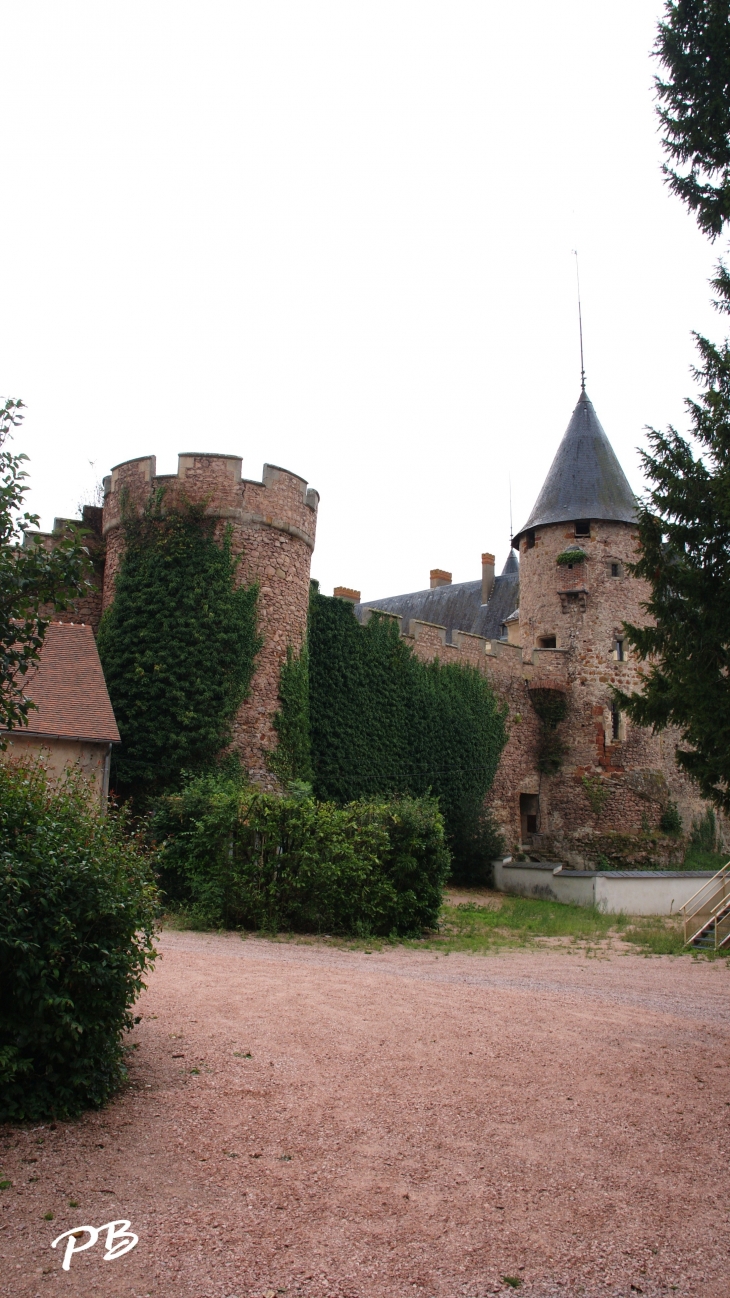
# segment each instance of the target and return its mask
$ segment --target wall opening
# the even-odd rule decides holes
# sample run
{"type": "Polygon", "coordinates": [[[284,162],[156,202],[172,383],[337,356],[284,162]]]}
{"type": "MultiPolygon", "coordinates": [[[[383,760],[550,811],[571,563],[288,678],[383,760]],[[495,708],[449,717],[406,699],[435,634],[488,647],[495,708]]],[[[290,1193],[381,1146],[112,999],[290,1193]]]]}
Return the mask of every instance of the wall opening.
{"type": "Polygon", "coordinates": [[[557,646],[556,639],[556,635],[548,635],[544,636],[538,637],[538,647],[545,649],[555,649],[557,646]]]}
{"type": "Polygon", "coordinates": [[[620,577],[620,565],[616,562],[612,562],[610,565],[610,573],[611,577],[616,578],[620,577]]]}
{"type": "Polygon", "coordinates": [[[576,536],[590,537],[590,520],[576,520],[574,526],[574,532],[576,536]]]}
{"type": "Polygon", "coordinates": [[[539,833],[539,795],[533,794],[520,794],[520,806],[521,838],[523,842],[529,841],[533,835],[539,833]]]}
{"type": "Polygon", "coordinates": [[[617,705],[614,701],[611,705],[611,737],[614,742],[621,740],[621,714],[617,705]]]}
{"type": "Polygon", "coordinates": [[[621,638],[616,638],[614,642],[614,652],[613,656],[616,661],[624,661],[624,640],[621,638]]]}

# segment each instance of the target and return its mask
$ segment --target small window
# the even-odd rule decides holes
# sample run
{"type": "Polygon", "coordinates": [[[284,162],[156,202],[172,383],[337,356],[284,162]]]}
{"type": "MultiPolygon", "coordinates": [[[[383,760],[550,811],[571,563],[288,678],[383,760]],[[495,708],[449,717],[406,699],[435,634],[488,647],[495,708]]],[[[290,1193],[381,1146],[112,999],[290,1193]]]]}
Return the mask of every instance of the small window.
{"type": "Polygon", "coordinates": [[[579,536],[590,537],[590,520],[576,520],[574,527],[575,535],[579,536]]]}
{"type": "Polygon", "coordinates": [[[620,575],[620,567],[618,563],[612,562],[610,566],[610,574],[612,578],[618,578],[620,575]]]}
{"type": "Polygon", "coordinates": [[[611,735],[613,741],[620,741],[621,718],[621,714],[618,706],[614,703],[611,704],[611,735]]]}
{"type": "Polygon", "coordinates": [[[614,643],[614,657],[616,661],[624,661],[624,642],[622,638],[617,638],[614,643]]]}
{"type": "Polygon", "coordinates": [[[556,638],[555,634],[550,636],[538,637],[538,647],[545,649],[556,649],[556,638]]]}
{"type": "Polygon", "coordinates": [[[526,549],[534,548],[535,544],[535,531],[531,530],[526,533],[525,541],[526,539],[526,549]]]}
{"type": "Polygon", "coordinates": [[[539,796],[532,794],[520,794],[520,801],[521,836],[523,841],[529,837],[539,832],[539,796]]]}
{"type": "Polygon", "coordinates": [[[508,640],[508,629],[506,623],[502,623],[500,629],[500,640],[508,640]]]}

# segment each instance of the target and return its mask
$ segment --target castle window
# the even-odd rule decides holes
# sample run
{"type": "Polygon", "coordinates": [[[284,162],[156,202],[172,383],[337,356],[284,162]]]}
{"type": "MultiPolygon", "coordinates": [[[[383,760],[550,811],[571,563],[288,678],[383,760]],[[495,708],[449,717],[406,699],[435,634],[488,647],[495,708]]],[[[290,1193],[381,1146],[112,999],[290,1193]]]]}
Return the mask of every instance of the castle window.
{"type": "Polygon", "coordinates": [[[617,638],[614,643],[614,659],[617,661],[624,661],[624,642],[622,638],[617,638]]]}
{"type": "Polygon", "coordinates": [[[520,810],[521,836],[523,842],[539,831],[539,796],[534,794],[520,794],[520,810]]]}
{"type": "Polygon", "coordinates": [[[545,649],[554,649],[557,647],[556,642],[556,635],[549,635],[538,638],[538,647],[545,649]]]}
{"type": "Polygon", "coordinates": [[[576,520],[574,526],[574,531],[576,536],[590,536],[590,520],[576,520]]]}
{"type": "Polygon", "coordinates": [[[620,576],[620,567],[618,563],[612,562],[610,566],[610,573],[611,577],[616,578],[620,576]]]}
{"type": "Polygon", "coordinates": [[[621,714],[619,709],[614,701],[611,705],[611,737],[614,742],[619,741],[621,737],[621,714]]]}
{"type": "Polygon", "coordinates": [[[534,548],[535,544],[535,530],[531,530],[526,533],[525,541],[526,539],[526,544],[525,548],[528,549],[534,548]]]}

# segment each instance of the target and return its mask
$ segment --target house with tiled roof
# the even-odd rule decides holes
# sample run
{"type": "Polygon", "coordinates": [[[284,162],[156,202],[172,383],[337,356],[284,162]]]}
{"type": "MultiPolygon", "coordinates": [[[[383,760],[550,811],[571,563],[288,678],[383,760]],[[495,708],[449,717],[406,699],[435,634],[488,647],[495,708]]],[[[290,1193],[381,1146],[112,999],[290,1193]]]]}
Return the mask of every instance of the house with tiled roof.
{"type": "Polygon", "coordinates": [[[110,758],[113,745],[121,741],[106,685],[92,629],[89,624],[52,622],[47,629],[38,665],[27,674],[23,693],[35,705],[28,714],[28,726],[10,732],[6,753],[10,758],[30,755],[42,758],[52,778],[60,778],[69,767],[77,767],[88,782],[93,799],[104,807],[108,798],[110,758]]]}

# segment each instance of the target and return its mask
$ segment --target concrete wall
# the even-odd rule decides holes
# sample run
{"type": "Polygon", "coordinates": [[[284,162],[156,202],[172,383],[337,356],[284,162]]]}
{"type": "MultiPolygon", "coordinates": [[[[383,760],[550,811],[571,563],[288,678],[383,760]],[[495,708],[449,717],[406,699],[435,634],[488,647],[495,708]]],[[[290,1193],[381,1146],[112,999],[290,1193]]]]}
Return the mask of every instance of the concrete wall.
{"type": "Polygon", "coordinates": [[[494,865],[494,884],[497,891],[523,896],[596,907],[606,913],[636,915],[674,915],[713,873],[702,871],[610,871],[603,872],[568,870],[550,863],[529,863],[496,861],[494,865]]]}
{"type": "Polygon", "coordinates": [[[9,760],[31,757],[42,761],[52,782],[60,780],[69,769],[78,768],[88,785],[91,800],[105,809],[107,805],[111,744],[34,735],[13,730],[4,755],[9,760]]]}

